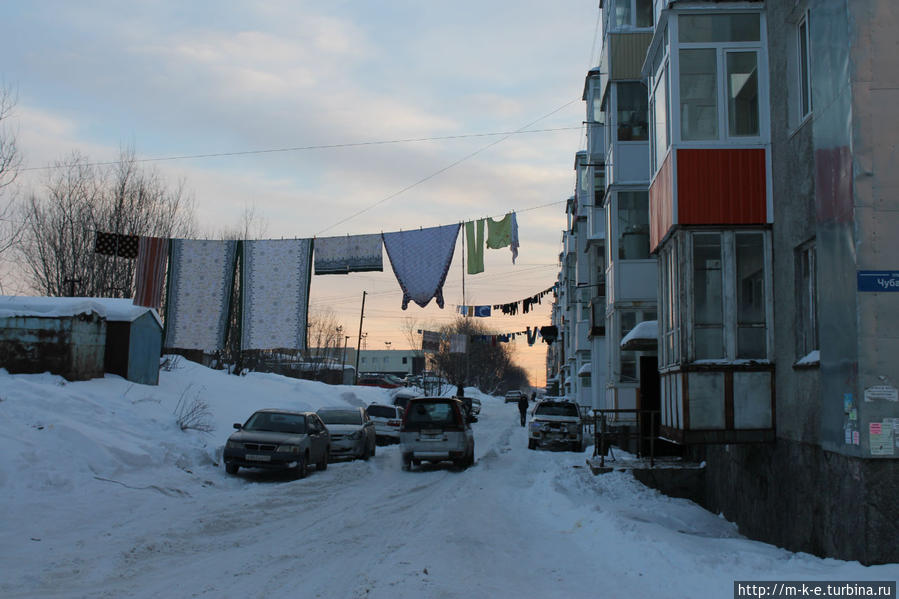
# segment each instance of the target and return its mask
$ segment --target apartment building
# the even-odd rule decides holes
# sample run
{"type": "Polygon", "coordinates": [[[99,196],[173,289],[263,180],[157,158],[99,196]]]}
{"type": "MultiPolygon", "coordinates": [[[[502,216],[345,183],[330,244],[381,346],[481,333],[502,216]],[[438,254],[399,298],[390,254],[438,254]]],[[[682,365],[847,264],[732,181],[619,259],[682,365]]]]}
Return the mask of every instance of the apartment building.
{"type": "Polygon", "coordinates": [[[650,246],[659,263],[659,363],[664,437],[676,440],[707,464],[702,502],[737,523],[744,534],[793,549],[870,563],[899,560],[897,444],[899,362],[896,296],[899,201],[893,193],[899,176],[890,163],[899,118],[890,113],[897,75],[895,47],[899,12],[888,0],[816,0],[713,2],[657,0],[654,7],[655,28],[642,72],[646,79],[650,118],[650,246]]]}

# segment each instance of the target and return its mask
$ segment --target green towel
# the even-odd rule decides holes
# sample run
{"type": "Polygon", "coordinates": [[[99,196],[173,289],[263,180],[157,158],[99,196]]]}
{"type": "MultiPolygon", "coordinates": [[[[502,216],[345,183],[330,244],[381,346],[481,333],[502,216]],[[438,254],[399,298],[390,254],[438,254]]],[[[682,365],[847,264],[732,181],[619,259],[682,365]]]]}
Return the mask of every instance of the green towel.
{"type": "Polygon", "coordinates": [[[491,219],[487,219],[487,239],[486,243],[488,249],[497,249],[509,246],[512,241],[512,233],[513,213],[508,213],[502,220],[498,221],[491,219]]]}
{"type": "Polygon", "coordinates": [[[467,274],[477,274],[484,271],[484,219],[476,221],[470,221],[465,223],[465,229],[467,248],[467,274]]]}

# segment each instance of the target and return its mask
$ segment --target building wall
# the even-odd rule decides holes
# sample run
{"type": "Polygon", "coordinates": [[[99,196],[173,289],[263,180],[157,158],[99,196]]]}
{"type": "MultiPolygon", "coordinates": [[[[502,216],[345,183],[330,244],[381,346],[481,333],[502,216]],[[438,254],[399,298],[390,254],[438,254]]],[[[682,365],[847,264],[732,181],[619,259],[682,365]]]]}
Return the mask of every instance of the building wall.
{"type": "Polygon", "coordinates": [[[85,380],[103,376],[106,329],[106,322],[95,313],[67,317],[51,318],[29,317],[10,317],[0,319],[0,366],[12,373],[34,373],[49,372],[60,375],[69,380],[85,380]]]}
{"type": "Polygon", "coordinates": [[[899,56],[894,52],[899,11],[890,0],[806,0],[794,3],[767,2],[771,88],[775,336],[776,442],[759,444],[693,446],[691,456],[707,463],[704,479],[690,494],[707,508],[736,522],[743,534],[793,550],[874,564],[899,561],[899,469],[894,456],[872,456],[868,425],[899,416],[899,402],[884,400],[864,401],[865,390],[874,385],[897,387],[899,380],[899,321],[899,293],[864,293],[857,291],[857,270],[899,270],[898,172],[893,163],[897,123],[889,108],[896,105],[899,56]],[[797,303],[796,248],[813,239],[816,247],[820,364],[804,368],[798,366],[797,335],[804,306],[797,303]],[[811,8],[811,36],[813,117],[803,123],[789,118],[796,93],[789,87],[791,55],[795,52],[795,28],[805,8],[811,8]]]}

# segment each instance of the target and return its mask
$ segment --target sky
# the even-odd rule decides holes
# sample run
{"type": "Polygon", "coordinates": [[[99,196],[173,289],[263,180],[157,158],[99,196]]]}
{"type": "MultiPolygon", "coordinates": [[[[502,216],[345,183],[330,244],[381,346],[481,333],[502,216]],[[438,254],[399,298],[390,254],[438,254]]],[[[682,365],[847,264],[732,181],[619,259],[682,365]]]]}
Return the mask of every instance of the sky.
{"type": "MultiPolygon", "coordinates": [[[[416,330],[451,322],[457,304],[501,304],[527,298],[553,285],[557,275],[565,200],[575,191],[574,154],[584,147],[583,79],[597,56],[595,33],[599,13],[597,0],[464,2],[444,3],[393,0],[380,2],[180,2],[126,3],[100,2],[0,3],[0,81],[16,90],[18,100],[12,122],[25,162],[19,193],[38,189],[48,174],[47,167],[76,151],[98,162],[114,160],[122,147],[131,147],[173,185],[182,180],[195,199],[200,230],[208,234],[237,224],[247,207],[259,215],[263,237],[272,238],[374,233],[441,225],[517,212],[521,243],[519,262],[513,266],[509,250],[488,250],[485,273],[465,277],[465,298],[462,294],[461,239],[444,290],[447,308],[400,308],[402,294],[385,258],[385,272],[313,278],[311,289],[311,311],[331,310],[347,332],[358,335],[362,291],[366,291],[366,348],[408,347],[399,325],[411,317],[416,330]]],[[[549,303],[527,316],[492,318],[487,324],[499,333],[549,324],[549,303]]],[[[544,347],[518,343],[514,353],[539,385],[544,381],[544,347]]]]}
{"type": "MultiPolygon", "coordinates": [[[[650,598],[693,599],[734,597],[733,581],[896,581],[899,564],[870,565],[790,551],[744,537],[736,524],[685,499],[669,497],[639,483],[628,471],[594,476],[585,465],[593,451],[528,451],[526,428],[519,427],[517,406],[468,388],[465,394],[482,400],[479,421],[472,424],[476,464],[464,470],[431,463],[403,472],[399,445],[378,447],[370,461],[334,461],[323,471],[309,470],[307,479],[243,468],[233,477],[222,468],[222,451],[235,422],[243,422],[258,408],[313,410],[326,406],[352,407],[392,401],[389,389],[337,386],[262,373],[236,377],[183,360],[174,369],[161,371],[159,386],[134,384],[116,375],[73,383],[53,374],[11,375],[0,368],[0,485],[4,518],[0,533],[0,595],[6,599],[45,597],[201,597],[205,598],[298,597],[393,599],[492,597],[650,598]],[[200,421],[214,429],[207,433],[178,427],[179,403],[190,406],[195,398],[207,404],[200,421]]],[[[623,462],[626,454],[615,448],[615,458],[623,462]]]]}

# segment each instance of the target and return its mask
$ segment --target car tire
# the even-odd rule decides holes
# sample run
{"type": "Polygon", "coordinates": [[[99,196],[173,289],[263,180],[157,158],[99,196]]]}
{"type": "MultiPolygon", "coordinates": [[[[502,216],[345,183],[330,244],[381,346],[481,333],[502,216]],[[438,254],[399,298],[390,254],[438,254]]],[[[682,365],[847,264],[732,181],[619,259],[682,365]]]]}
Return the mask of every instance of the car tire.
{"type": "Polygon", "coordinates": [[[234,475],[238,473],[240,467],[236,464],[230,463],[225,463],[225,469],[226,473],[230,475],[234,475]]]}
{"type": "Polygon", "coordinates": [[[528,449],[531,450],[535,450],[537,446],[536,441],[532,439],[529,439],[528,444],[528,449]]]}
{"type": "Polygon", "coordinates": [[[295,475],[297,479],[302,479],[306,477],[308,460],[308,453],[304,453],[297,459],[297,464],[295,468],[295,475]]]}
{"type": "Polygon", "coordinates": [[[412,459],[411,454],[403,454],[402,459],[402,466],[403,470],[407,471],[411,471],[412,467],[413,460],[412,459]]]}
{"type": "Polygon", "coordinates": [[[364,461],[368,461],[371,456],[372,452],[372,451],[368,444],[366,444],[360,456],[359,457],[364,461]]]}
{"type": "Polygon", "coordinates": [[[330,448],[327,448],[323,453],[321,460],[316,465],[318,471],[323,471],[327,470],[329,460],[329,456],[330,448]]]}

